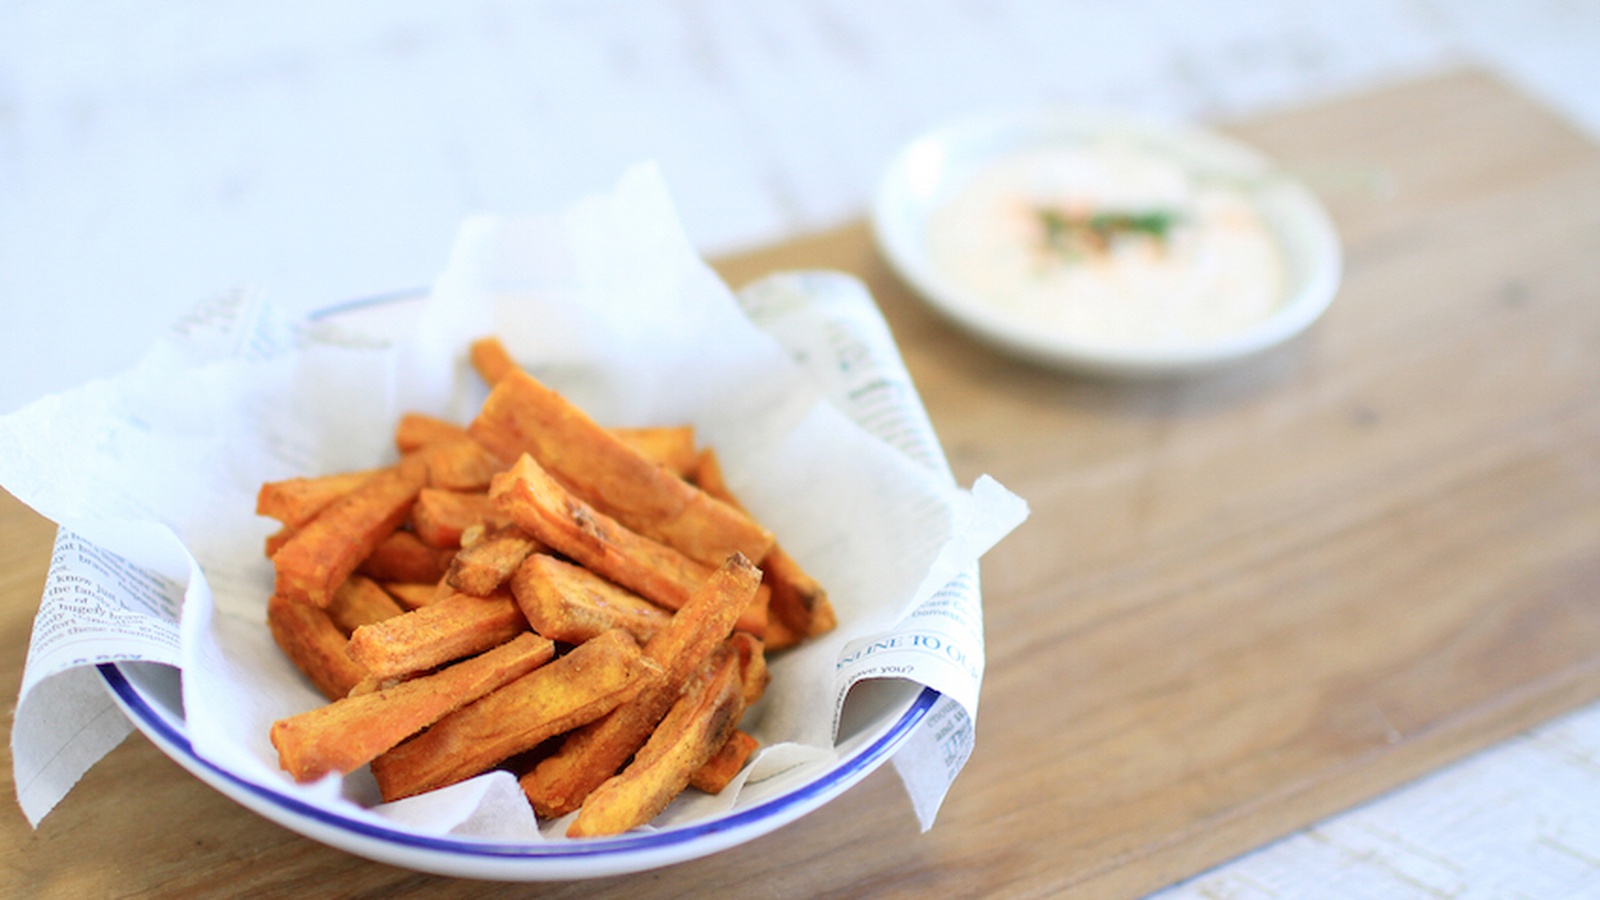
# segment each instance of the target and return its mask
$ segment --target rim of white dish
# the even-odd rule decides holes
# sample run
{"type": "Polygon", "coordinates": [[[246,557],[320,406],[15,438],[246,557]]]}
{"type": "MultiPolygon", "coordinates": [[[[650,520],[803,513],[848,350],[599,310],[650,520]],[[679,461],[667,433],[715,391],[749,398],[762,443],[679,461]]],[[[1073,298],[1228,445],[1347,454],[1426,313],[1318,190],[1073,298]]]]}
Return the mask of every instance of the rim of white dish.
{"type": "Polygon", "coordinates": [[[1247,357],[1299,335],[1323,314],[1337,291],[1342,263],[1339,239],[1330,217],[1314,194],[1252,147],[1199,126],[1154,118],[1091,110],[1029,110],[961,118],[915,137],[892,159],[872,199],[871,226],[881,251],[897,274],[937,311],[978,336],[1026,358],[1049,365],[1122,376],[1183,374],[1247,357]],[[983,167],[1012,153],[1071,143],[1109,134],[1127,135],[1158,151],[1175,157],[1209,176],[1249,181],[1251,198],[1270,228],[1292,276],[1277,311],[1250,328],[1213,338],[1153,345],[1091,341],[1042,330],[1022,316],[999,311],[967,289],[941,276],[927,256],[926,235],[927,217],[983,167]]]}

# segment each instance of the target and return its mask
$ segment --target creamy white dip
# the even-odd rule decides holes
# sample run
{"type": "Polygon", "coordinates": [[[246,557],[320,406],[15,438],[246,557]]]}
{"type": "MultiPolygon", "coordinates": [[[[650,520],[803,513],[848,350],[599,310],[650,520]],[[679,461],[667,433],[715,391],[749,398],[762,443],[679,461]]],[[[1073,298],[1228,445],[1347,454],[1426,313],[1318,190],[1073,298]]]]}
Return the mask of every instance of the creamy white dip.
{"type": "Polygon", "coordinates": [[[1198,179],[1173,160],[1126,140],[1106,139],[1098,142],[1022,153],[999,160],[980,172],[930,218],[928,234],[932,264],[975,296],[1011,318],[1071,339],[1102,345],[1170,345],[1220,337],[1247,329],[1269,315],[1280,301],[1284,275],[1278,247],[1242,188],[1218,179],[1198,179]]]}

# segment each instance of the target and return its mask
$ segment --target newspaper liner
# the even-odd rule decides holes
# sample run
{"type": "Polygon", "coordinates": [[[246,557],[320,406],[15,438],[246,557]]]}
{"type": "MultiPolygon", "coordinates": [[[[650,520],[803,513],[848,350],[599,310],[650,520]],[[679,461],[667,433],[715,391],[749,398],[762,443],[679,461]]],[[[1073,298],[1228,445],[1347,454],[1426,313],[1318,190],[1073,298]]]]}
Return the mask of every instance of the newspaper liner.
{"type": "Polygon", "coordinates": [[[392,456],[391,431],[399,412],[419,409],[465,422],[484,396],[463,355],[468,340],[492,332],[540,375],[602,421],[618,425],[693,422],[703,442],[717,447],[735,492],[825,584],[840,612],[840,629],[774,660],[774,687],[746,721],[765,747],[737,782],[715,798],[690,791],[656,821],[661,826],[718,814],[794,766],[827,766],[846,697],[862,679],[901,678],[939,690],[941,698],[893,759],[924,830],[971,751],[984,659],[977,558],[1027,516],[1025,504],[985,475],[968,490],[957,488],[888,330],[861,284],[838,273],[804,272],[770,276],[733,296],[689,246],[653,166],[625,172],[614,192],[589,198],[558,216],[522,219],[478,218],[464,224],[448,267],[401,334],[389,340],[340,326],[361,310],[318,323],[294,322],[255,298],[234,297],[200,308],[129,373],[38,402],[0,420],[0,484],[61,527],[30,647],[11,737],[18,801],[34,826],[132,727],[107,694],[94,664],[138,660],[181,668],[187,734],[197,756],[240,778],[357,819],[423,833],[515,840],[559,839],[565,821],[537,823],[510,775],[494,773],[417,798],[381,805],[366,773],[297,786],[280,771],[266,734],[271,721],[324,702],[284,660],[260,619],[272,572],[259,547],[276,525],[253,516],[255,489],[267,479],[369,467],[392,456]]]}

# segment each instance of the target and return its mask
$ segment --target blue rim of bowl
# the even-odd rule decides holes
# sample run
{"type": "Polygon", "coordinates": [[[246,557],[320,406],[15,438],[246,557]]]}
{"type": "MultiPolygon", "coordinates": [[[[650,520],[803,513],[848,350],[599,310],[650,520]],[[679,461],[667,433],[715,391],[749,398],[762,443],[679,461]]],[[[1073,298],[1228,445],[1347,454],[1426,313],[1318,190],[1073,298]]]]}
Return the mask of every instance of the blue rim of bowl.
{"type": "MultiPolygon", "coordinates": [[[[849,785],[881,764],[911,735],[941,696],[940,692],[925,685],[899,719],[884,734],[813,781],[733,814],[662,831],[638,833],[614,838],[545,844],[477,841],[435,837],[388,828],[335,813],[242,778],[195,753],[187,734],[158,713],[115,663],[101,663],[96,668],[103,681],[147,733],[152,733],[175,752],[183,754],[186,766],[197,767],[232,786],[269,803],[285,813],[359,836],[406,848],[487,859],[516,860],[586,859],[673,847],[711,835],[737,830],[776,818],[849,785]]],[[[318,321],[357,311],[422,299],[427,291],[413,288],[366,296],[311,311],[308,318],[318,321]]]]}
{"type": "Polygon", "coordinates": [[[646,832],[619,838],[549,844],[473,841],[427,836],[383,827],[334,813],[235,775],[196,754],[185,732],[176,728],[152,708],[115,663],[97,664],[98,672],[106,684],[145,727],[186,757],[186,761],[290,814],[354,834],[406,848],[492,859],[577,859],[673,847],[709,835],[735,830],[774,817],[843,785],[881,763],[915,729],[941,695],[934,688],[924,687],[903,716],[884,734],[815,781],[731,815],[658,832],[646,832]]]}

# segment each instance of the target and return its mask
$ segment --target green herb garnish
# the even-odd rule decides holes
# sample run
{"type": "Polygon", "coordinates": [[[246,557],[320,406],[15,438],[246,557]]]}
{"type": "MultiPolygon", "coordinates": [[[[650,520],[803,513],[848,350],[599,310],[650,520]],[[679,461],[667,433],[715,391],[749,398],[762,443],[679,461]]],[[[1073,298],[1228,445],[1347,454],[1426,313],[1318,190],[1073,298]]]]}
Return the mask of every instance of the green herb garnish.
{"type": "Polygon", "coordinates": [[[1041,208],[1036,211],[1044,230],[1046,248],[1068,259],[1075,259],[1108,252],[1114,241],[1130,237],[1143,237],[1164,245],[1173,227],[1181,220],[1177,213],[1165,210],[1137,212],[1098,212],[1088,215],[1076,215],[1052,208],[1041,208]]]}

